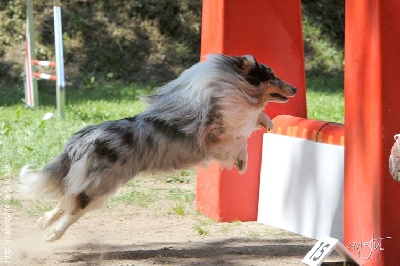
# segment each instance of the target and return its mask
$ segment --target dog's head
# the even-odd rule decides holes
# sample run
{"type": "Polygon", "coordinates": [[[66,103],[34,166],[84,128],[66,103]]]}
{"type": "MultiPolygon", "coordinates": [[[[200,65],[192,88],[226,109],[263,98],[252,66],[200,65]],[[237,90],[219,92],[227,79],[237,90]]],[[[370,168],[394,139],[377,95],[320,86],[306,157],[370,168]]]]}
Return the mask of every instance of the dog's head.
{"type": "Polygon", "coordinates": [[[239,69],[239,74],[244,80],[248,82],[251,86],[244,88],[245,93],[252,97],[256,97],[261,98],[264,103],[269,102],[287,102],[289,97],[293,97],[296,93],[297,89],[293,86],[276,76],[274,72],[271,68],[266,65],[258,63],[255,58],[251,55],[246,55],[241,57],[231,57],[239,69]]]}

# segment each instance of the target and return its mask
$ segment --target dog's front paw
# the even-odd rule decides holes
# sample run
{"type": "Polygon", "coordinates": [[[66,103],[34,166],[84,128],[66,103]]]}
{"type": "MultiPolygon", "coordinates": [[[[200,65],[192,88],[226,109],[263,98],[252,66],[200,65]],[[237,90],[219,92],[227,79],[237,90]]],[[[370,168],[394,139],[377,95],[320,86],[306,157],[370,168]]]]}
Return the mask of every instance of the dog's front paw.
{"type": "Polygon", "coordinates": [[[241,175],[242,174],[247,170],[248,155],[247,152],[247,146],[245,145],[240,151],[235,161],[235,165],[241,175]]]}
{"type": "Polygon", "coordinates": [[[247,161],[238,159],[237,161],[236,159],[235,165],[238,170],[239,173],[242,174],[247,170],[247,161]]]}
{"type": "Polygon", "coordinates": [[[272,120],[264,113],[260,113],[258,120],[258,124],[263,127],[267,129],[269,131],[273,131],[274,128],[274,124],[272,120]]]}

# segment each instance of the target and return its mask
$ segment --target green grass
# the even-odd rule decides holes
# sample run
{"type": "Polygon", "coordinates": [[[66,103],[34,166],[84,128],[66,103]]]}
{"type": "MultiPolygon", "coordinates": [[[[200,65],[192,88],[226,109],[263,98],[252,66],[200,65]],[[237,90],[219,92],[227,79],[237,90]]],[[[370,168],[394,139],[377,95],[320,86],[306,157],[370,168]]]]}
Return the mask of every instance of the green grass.
{"type": "Polygon", "coordinates": [[[115,196],[110,199],[110,204],[119,203],[123,203],[140,207],[145,207],[143,208],[149,207],[151,203],[155,202],[159,198],[157,193],[155,192],[157,191],[148,191],[144,192],[139,190],[132,190],[130,192],[115,196]]]}
{"type": "Polygon", "coordinates": [[[335,74],[318,76],[314,75],[307,78],[307,91],[306,95],[307,101],[307,118],[323,120],[340,123],[344,123],[344,103],[343,80],[343,74],[339,72],[335,74]]]}
{"type": "Polygon", "coordinates": [[[26,206],[22,206],[22,203],[21,205],[29,215],[36,216],[40,216],[46,212],[47,212],[53,209],[56,205],[56,203],[55,202],[51,202],[36,200],[33,205],[28,207],[26,206]]]}
{"type": "Polygon", "coordinates": [[[179,185],[193,184],[195,181],[195,174],[194,170],[182,170],[172,173],[172,175],[177,176],[185,175],[186,177],[185,184],[177,184],[169,182],[167,178],[162,178],[167,174],[163,173],[160,173],[156,175],[140,175],[130,181],[120,189],[116,195],[110,198],[109,203],[110,207],[114,207],[118,204],[126,204],[138,207],[151,209],[164,214],[170,214],[182,216],[190,213],[194,210],[192,205],[195,199],[195,194],[193,191],[193,186],[191,185],[187,188],[183,187],[178,187],[179,185]],[[163,209],[157,210],[160,205],[160,201],[163,209]],[[191,173],[190,177],[187,173],[191,173]]]}
{"type": "Polygon", "coordinates": [[[2,204],[2,206],[6,205],[16,208],[21,208],[22,206],[22,204],[20,200],[13,197],[9,198],[11,199],[0,198],[0,204],[2,204]]]}
{"type": "Polygon", "coordinates": [[[10,162],[14,173],[25,164],[34,164],[34,167],[41,168],[59,153],[65,143],[71,136],[75,132],[88,125],[102,122],[106,120],[115,119],[134,115],[142,111],[145,106],[143,102],[139,101],[136,94],[138,91],[143,94],[151,89],[144,87],[140,87],[134,85],[130,88],[113,88],[107,87],[96,90],[71,90],[67,91],[68,98],[70,98],[69,103],[66,109],[66,119],[62,120],[57,118],[48,120],[42,120],[43,116],[48,112],[56,113],[56,107],[49,104],[51,100],[47,100],[44,94],[41,100],[45,105],[33,110],[26,108],[22,102],[17,100],[21,95],[15,94],[12,89],[2,88],[2,99],[3,105],[0,105],[0,150],[0,162],[10,162]],[[77,95],[84,95],[81,100],[77,95]]]}
{"type": "Polygon", "coordinates": [[[180,170],[182,171],[178,171],[175,173],[166,177],[165,180],[165,182],[170,183],[188,183],[189,179],[190,181],[190,176],[194,175],[193,170],[180,170]]]}
{"type": "Polygon", "coordinates": [[[205,236],[209,234],[210,232],[208,228],[204,227],[205,226],[196,225],[194,228],[198,235],[205,236]]]}
{"type": "Polygon", "coordinates": [[[172,207],[172,210],[174,214],[176,214],[180,216],[184,216],[186,213],[186,209],[185,205],[181,202],[179,202],[175,203],[172,207]]]}
{"type": "Polygon", "coordinates": [[[213,220],[198,213],[197,216],[197,223],[194,227],[194,229],[198,235],[205,236],[210,234],[210,226],[215,225],[217,222],[213,220]]]}
{"type": "Polygon", "coordinates": [[[169,190],[167,197],[170,199],[179,200],[177,201],[186,202],[193,202],[195,198],[195,194],[194,193],[190,191],[186,191],[180,188],[176,187],[174,188],[169,190]]]}

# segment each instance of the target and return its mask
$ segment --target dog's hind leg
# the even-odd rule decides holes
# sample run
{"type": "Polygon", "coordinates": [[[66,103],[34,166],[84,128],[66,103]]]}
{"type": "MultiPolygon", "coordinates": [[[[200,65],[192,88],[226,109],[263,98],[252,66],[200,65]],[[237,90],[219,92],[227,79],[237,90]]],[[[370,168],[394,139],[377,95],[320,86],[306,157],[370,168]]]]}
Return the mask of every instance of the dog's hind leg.
{"type": "Polygon", "coordinates": [[[37,226],[37,228],[42,229],[44,229],[50,226],[51,225],[61,217],[64,212],[65,211],[61,208],[62,204],[60,202],[55,208],[50,211],[46,212],[39,220],[37,226]]]}
{"type": "Polygon", "coordinates": [[[48,235],[45,236],[45,240],[48,242],[52,242],[61,238],[66,231],[70,226],[81,218],[85,213],[98,208],[102,207],[107,200],[111,196],[110,194],[99,196],[94,197],[90,197],[84,192],[82,192],[76,196],[71,197],[62,204],[68,206],[57,222],[53,227],[48,235]]]}

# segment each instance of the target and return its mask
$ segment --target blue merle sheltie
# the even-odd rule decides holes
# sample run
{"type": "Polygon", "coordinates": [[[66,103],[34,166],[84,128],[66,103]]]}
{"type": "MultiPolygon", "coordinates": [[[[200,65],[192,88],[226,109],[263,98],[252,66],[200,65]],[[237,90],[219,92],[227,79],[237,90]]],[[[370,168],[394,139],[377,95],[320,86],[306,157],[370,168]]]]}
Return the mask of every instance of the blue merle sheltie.
{"type": "Polygon", "coordinates": [[[149,104],[146,110],[135,116],[88,126],[74,134],[57,157],[38,172],[32,171],[26,165],[20,172],[20,183],[23,190],[41,197],[47,196],[58,199],[59,203],[53,210],[46,212],[39,222],[39,227],[43,229],[55,224],[49,234],[44,237],[46,241],[54,241],[62,237],[66,230],[86,212],[103,206],[109,197],[132,178],[142,172],[158,172],[185,168],[214,160],[226,167],[235,166],[241,174],[247,169],[247,137],[260,126],[273,130],[273,124],[270,118],[262,112],[267,102],[285,102],[296,93],[296,88],[277,77],[272,69],[266,65],[258,63],[252,55],[237,56],[214,55],[208,56],[206,61],[198,63],[185,71],[176,79],[159,88],[157,92],[143,99],[149,104]]]}

